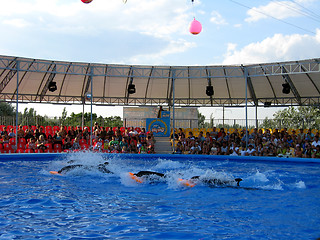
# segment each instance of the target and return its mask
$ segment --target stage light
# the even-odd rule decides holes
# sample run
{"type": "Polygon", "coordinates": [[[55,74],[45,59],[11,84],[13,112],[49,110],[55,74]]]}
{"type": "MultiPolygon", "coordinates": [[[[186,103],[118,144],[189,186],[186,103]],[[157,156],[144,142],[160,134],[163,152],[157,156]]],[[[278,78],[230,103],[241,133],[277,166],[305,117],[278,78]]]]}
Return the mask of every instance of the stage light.
{"type": "Polygon", "coordinates": [[[206,92],[207,96],[213,96],[214,95],[214,91],[213,86],[207,86],[206,88],[206,92]]]}
{"type": "Polygon", "coordinates": [[[57,90],[57,87],[56,82],[51,81],[48,86],[49,91],[53,92],[57,90]]]}
{"type": "Polygon", "coordinates": [[[289,83],[284,83],[283,85],[282,83],[283,90],[282,88],[282,93],[285,94],[289,94],[290,92],[290,87],[289,83]]]}
{"type": "Polygon", "coordinates": [[[130,94],[134,94],[136,92],[135,85],[131,83],[128,85],[128,93],[130,94]]]}
{"type": "Polygon", "coordinates": [[[273,102],[265,102],[264,105],[265,108],[270,107],[272,103],[273,102]]]}

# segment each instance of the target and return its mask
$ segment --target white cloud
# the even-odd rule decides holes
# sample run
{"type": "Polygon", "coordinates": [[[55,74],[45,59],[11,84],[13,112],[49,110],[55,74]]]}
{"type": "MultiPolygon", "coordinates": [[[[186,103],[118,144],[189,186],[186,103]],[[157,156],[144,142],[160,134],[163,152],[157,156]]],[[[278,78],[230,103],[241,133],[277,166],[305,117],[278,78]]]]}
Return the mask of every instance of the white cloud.
{"type": "Polygon", "coordinates": [[[237,50],[237,46],[233,43],[229,43],[227,51],[223,64],[239,64],[260,63],[280,61],[287,61],[292,60],[303,59],[316,58],[320,56],[320,29],[317,29],[315,36],[307,35],[302,35],[296,34],[290,35],[276,34],[272,37],[267,38],[260,42],[250,44],[246,46],[239,50],[237,50]]]}
{"type": "Polygon", "coordinates": [[[115,29],[139,32],[157,37],[163,37],[175,33],[183,33],[192,19],[190,10],[192,5],[188,4],[183,0],[174,1],[168,0],[159,0],[155,1],[143,0],[130,0],[124,5],[121,0],[110,0],[94,1],[89,4],[83,4],[80,0],[74,1],[52,0],[48,1],[38,0],[31,0],[24,2],[20,0],[11,0],[3,2],[0,9],[0,19],[5,19],[10,20],[18,18],[28,21],[32,20],[34,25],[41,27],[51,26],[56,31],[61,28],[64,33],[66,28],[71,32],[78,32],[79,27],[87,29],[87,32],[93,30],[93,28],[102,30],[111,29],[115,29]],[[43,21],[37,22],[40,17],[43,21]]]}
{"type": "Polygon", "coordinates": [[[26,21],[27,20],[22,19],[14,18],[16,19],[11,19],[5,20],[2,22],[3,24],[8,25],[19,28],[23,28],[31,25],[32,24],[26,21]]]}
{"type": "Polygon", "coordinates": [[[215,11],[213,11],[212,10],[211,15],[210,21],[215,24],[218,25],[226,25],[227,23],[226,21],[219,12],[215,11]]]}
{"type": "MultiPolygon", "coordinates": [[[[2,28],[2,34],[5,35],[5,31],[12,31],[8,27],[4,28],[4,24],[17,29],[13,30],[18,35],[24,35],[27,39],[31,39],[37,36],[46,36],[46,41],[42,41],[44,45],[55,45],[51,42],[57,36],[62,36],[65,43],[69,43],[71,38],[76,37],[74,42],[81,39],[102,44],[101,38],[107,40],[104,44],[111,44],[113,49],[124,45],[123,41],[119,44],[112,39],[122,39],[129,38],[133,36],[141,41],[136,47],[136,52],[141,53],[135,58],[143,60],[144,56],[151,59],[160,59],[167,55],[174,53],[186,51],[194,45],[184,40],[176,40],[185,37],[189,34],[188,29],[189,24],[192,20],[192,5],[184,0],[157,0],[153,1],[147,0],[130,0],[125,4],[120,0],[94,0],[89,4],[84,4],[79,0],[45,0],[12,0],[3,2],[0,9],[0,28],[2,28]],[[163,50],[156,54],[145,55],[146,47],[144,44],[155,44],[155,42],[160,42],[163,50]]],[[[132,53],[126,53],[126,63],[132,54],[132,53]]],[[[69,49],[75,48],[75,44],[72,44],[69,49]]],[[[100,48],[107,48],[103,44],[100,48]]],[[[147,47],[152,50],[152,45],[147,47]]],[[[120,48],[118,52],[124,51],[120,48]]],[[[133,45],[129,43],[125,45],[133,45]]],[[[132,39],[125,39],[129,41],[132,39]]]]}
{"type": "Polygon", "coordinates": [[[291,17],[296,17],[301,15],[301,6],[300,4],[306,4],[310,2],[313,2],[315,0],[299,0],[301,1],[296,1],[301,3],[297,4],[293,1],[272,1],[267,4],[267,5],[256,7],[251,8],[253,9],[248,10],[247,14],[250,16],[244,20],[247,22],[255,22],[260,20],[263,19],[269,18],[269,16],[279,19],[285,19],[291,17]]]}
{"type": "Polygon", "coordinates": [[[129,61],[133,64],[154,65],[161,65],[165,64],[163,61],[164,57],[168,56],[169,55],[178,53],[182,53],[192,48],[196,47],[196,44],[193,42],[189,42],[183,39],[180,39],[176,40],[171,40],[169,44],[159,52],[148,54],[141,54],[131,57],[129,61]]]}

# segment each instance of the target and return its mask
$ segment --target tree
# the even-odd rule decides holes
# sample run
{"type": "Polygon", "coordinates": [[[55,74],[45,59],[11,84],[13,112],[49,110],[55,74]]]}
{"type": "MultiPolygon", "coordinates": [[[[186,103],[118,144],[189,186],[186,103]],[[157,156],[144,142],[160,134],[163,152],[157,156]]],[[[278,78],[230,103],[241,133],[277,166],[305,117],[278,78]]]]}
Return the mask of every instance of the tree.
{"type": "Polygon", "coordinates": [[[283,110],[278,111],[273,115],[274,119],[273,120],[266,118],[263,123],[261,127],[268,128],[295,128],[293,129],[302,128],[312,128],[319,129],[320,125],[320,112],[319,107],[315,106],[302,106],[298,107],[289,107],[283,110]]]}
{"type": "Polygon", "coordinates": [[[64,124],[67,117],[67,113],[66,108],[65,106],[62,113],[61,120],[62,124],[64,124]]]}
{"type": "Polygon", "coordinates": [[[201,128],[205,128],[205,124],[206,126],[205,121],[205,116],[198,111],[198,127],[201,128]]]}
{"type": "Polygon", "coordinates": [[[0,102],[0,116],[15,116],[15,109],[10,103],[4,102],[0,102]]]}

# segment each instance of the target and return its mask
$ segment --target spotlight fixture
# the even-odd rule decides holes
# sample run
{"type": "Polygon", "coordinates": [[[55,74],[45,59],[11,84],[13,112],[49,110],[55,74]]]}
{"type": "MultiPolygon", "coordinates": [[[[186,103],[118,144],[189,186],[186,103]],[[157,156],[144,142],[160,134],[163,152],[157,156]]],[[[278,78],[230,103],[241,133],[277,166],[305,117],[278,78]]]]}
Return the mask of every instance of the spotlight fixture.
{"type": "Polygon", "coordinates": [[[270,107],[272,103],[273,102],[265,102],[264,105],[265,108],[270,107]]]}
{"type": "Polygon", "coordinates": [[[52,81],[51,81],[48,86],[49,91],[53,92],[57,90],[57,87],[56,82],[52,81]]]}
{"type": "Polygon", "coordinates": [[[134,94],[136,92],[135,85],[131,83],[128,85],[128,93],[130,94],[134,94]]]}
{"type": "Polygon", "coordinates": [[[285,82],[287,83],[282,84],[283,90],[282,88],[282,93],[285,94],[289,94],[290,92],[290,87],[289,83],[285,82]]]}
{"type": "Polygon", "coordinates": [[[213,86],[207,86],[206,89],[206,95],[209,96],[213,96],[214,95],[214,91],[213,86]]]}

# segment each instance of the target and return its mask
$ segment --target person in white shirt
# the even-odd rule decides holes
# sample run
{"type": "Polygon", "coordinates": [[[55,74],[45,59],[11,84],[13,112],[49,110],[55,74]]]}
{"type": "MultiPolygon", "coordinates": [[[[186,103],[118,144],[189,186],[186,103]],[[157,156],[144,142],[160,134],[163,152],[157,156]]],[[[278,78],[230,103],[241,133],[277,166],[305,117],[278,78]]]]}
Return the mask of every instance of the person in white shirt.
{"type": "Polygon", "coordinates": [[[252,147],[254,146],[250,144],[248,147],[248,150],[246,152],[246,156],[255,156],[256,154],[256,150],[252,147]]]}
{"type": "Polygon", "coordinates": [[[318,146],[320,146],[320,141],[318,136],[315,136],[314,139],[313,143],[312,141],[312,146],[314,149],[318,146]]]}

